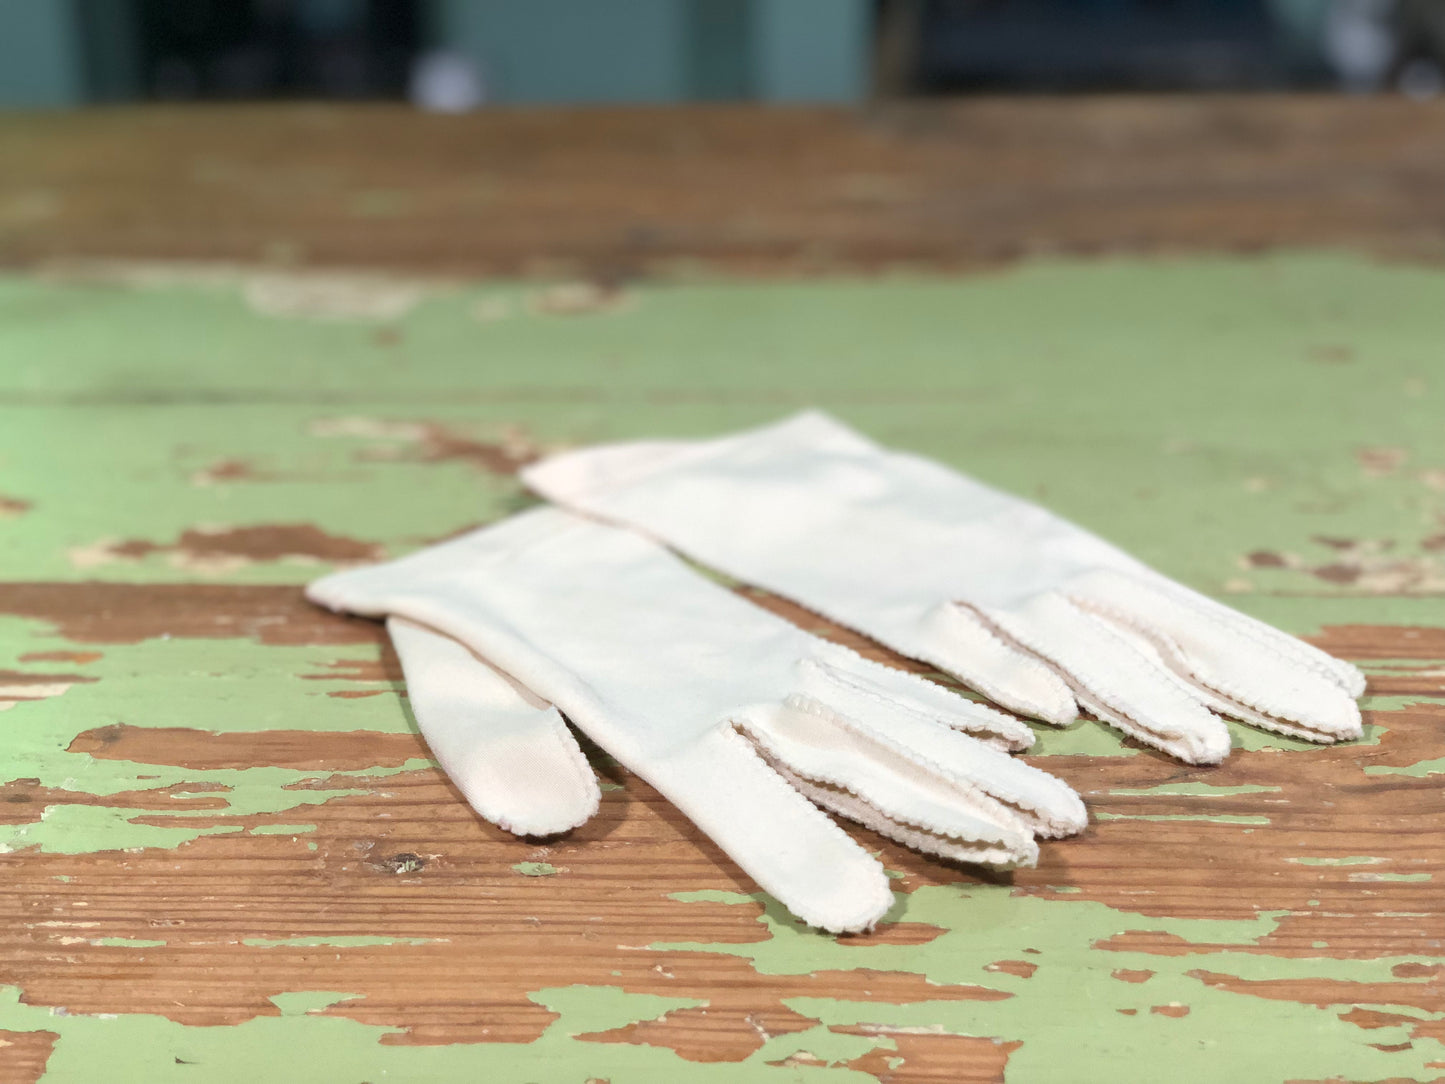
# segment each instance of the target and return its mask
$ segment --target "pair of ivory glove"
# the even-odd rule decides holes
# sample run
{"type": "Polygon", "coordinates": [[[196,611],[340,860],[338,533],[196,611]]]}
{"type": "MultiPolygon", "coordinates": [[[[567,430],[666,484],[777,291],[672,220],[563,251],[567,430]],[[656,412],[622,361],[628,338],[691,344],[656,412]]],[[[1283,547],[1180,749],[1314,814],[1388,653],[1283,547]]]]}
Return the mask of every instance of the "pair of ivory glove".
{"type": "Polygon", "coordinates": [[[911,657],[933,664],[1004,707],[1057,725],[1071,722],[1079,709],[1190,764],[1218,763],[1230,749],[1221,715],[1324,743],[1359,737],[1362,676],[1351,666],[1177,584],[1042,508],[986,487],[927,459],[884,449],[823,414],[810,411],[765,428],[709,442],[634,442],[553,456],[523,471],[528,486],[562,506],[535,510],[387,564],[333,574],[309,586],[308,598],[331,609],[385,619],[404,671],[417,724],[440,763],[480,815],[517,834],[549,835],[583,824],[599,807],[598,783],[560,713],[679,808],[761,886],[805,922],[836,932],[869,929],[892,903],[884,870],[818,807],[945,858],[1003,866],[1034,864],[1038,837],[1074,835],[1087,823],[1083,803],[1065,783],[1008,755],[1032,744],[1032,732],[1014,718],[805,633],[697,574],[665,547],[797,602],[911,657]]]}

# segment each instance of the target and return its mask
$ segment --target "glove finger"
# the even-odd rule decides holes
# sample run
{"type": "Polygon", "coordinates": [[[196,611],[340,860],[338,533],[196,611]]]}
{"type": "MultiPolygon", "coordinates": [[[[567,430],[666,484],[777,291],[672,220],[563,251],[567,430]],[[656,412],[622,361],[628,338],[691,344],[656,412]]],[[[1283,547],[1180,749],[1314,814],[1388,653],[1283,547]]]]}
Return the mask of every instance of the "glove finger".
{"type": "Polygon", "coordinates": [[[1012,716],[954,693],[924,678],[868,660],[842,647],[829,651],[829,645],[820,645],[819,657],[804,664],[804,691],[811,690],[807,675],[824,672],[828,678],[828,689],[818,691],[819,698],[841,704],[846,700],[848,713],[867,715],[867,709],[885,706],[967,734],[996,748],[1009,751],[1022,751],[1031,747],[1035,739],[1031,728],[1012,716]]]}
{"type": "Polygon", "coordinates": [[[455,640],[402,618],[390,617],[386,625],[402,665],[412,709],[420,731],[439,764],[478,814],[508,831],[521,835],[552,835],[580,826],[598,810],[601,795],[594,773],[559,712],[455,640]]]}
{"type": "MultiPolygon", "coordinates": [[[[813,778],[826,779],[874,801],[869,785],[905,794],[912,788],[928,788],[933,800],[1010,829],[1016,824],[1046,836],[1070,835],[1084,828],[1086,815],[1080,798],[1063,782],[989,745],[948,728],[876,693],[860,693],[848,674],[816,659],[799,664],[799,691],[786,705],[805,713],[771,716],[790,725],[784,736],[817,749],[814,753],[799,745],[799,754],[807,753],[811,764],[828,765],[828,772],[802,771],[813,778]]],[[[902,797],[888,800],[901,809],[902,797]]],[[[874,804],[883,804],[881,790],[874,804]]],[[[789,761],[802,770],[802,761],[789,761]]]]}
{"type": "Polygon", "coordinates": [[[971,736],[938,725],[938,717],[919,713],[906,701],[906,674],[890,670],[874,677],[873,688],[860,690],[854,671],[817,658],[803,661],[799,667],[799,693],[824,706],[845,727],[850,741],[861,741],[876,755],[891,753],[913,769],[946,779],[951,786],[987,796],[998,808],[1027,825],[1031,831],[1049,837],[1073,835],[1088,823],[1084,805],[1075,792],[1059,779],[971,736]]]}
{"type": "Polygon", "coordinates": [[[647,758],[645,763],[629,764],[727,854],[763,889],[804,922],[834,932],[855,932],[871,928],[894,903],[882,866],[825,814],[812,804],[766,763],[751,742],[726,723],[664,756],[647,758]]]}
{"type": "Polygon", "coordinates": [[[1339,686],[1352,699],[1357,699],[1365,693],[1366,680],[1362,672],[1355,666],[1295,637],[1198,593],[1161,578],[1160,582],[1151,585],[1176,606],[1192,613],[1195,620],[1207,620],[1225,625],[1232,635],[1256,642],[1281,656],[1339,686]]]}
{"type": "MultiPolygon", "coordinates": [[[[1161,669],[1176,680],[1187,693],[1214,713],[1305,740],[1320,740],[1318,733],[1263,714],[1245,705],[1226,699],[1194,678],[1182,660],[1182,651],[1156,631],[1146,632],[1135,626],[1101,613],[1100,617],[1109,621],[1115,631],[1133,644],[1139,651],[1158,664],[1161,669]]],[[[1088,708],[1101,719],[1111,713],[1096,702],[1088,708]]]]}
{"type": "Polygon", "coordinates": [[[784,703],[747,712],[736,721],[774,768],[818,804],[927,852],[972,861],[1001,865],[1034,864],[1038,853],[1031,830],[1005,808],[978,790],[943,778],[902,757],[895,749],[875,740],[815,701],[799,696],[784,703]]]}
{"type": "Polygon", "coordinates": [[[970,839],[940,835],[937,831],[904,822],[856,794],[835,785],[809,779],[798,774],[785,762],[773,759],[764,749],[763,754],[773,768],[804,796],[817,805],[835,814],[903,844],[914,850],[957,862],[1001,868],[1037,865],[1037,846],[1030,840],[1017,842],[1010,846],[970,839]]]}
{"type": "Polygon", "coordinates": [[[972,610],[951,602],[936,607],[926,618],[921,647],[909,653],[935,665],[998,704],[1025,715],[1064,726],[1076,718],[1077,706],[1069,685],[1043,661],[1005,641],[972,610]]]}
{"type": "Polygon", "coordinates": [[[1189,763],[1216,764],[1227,756],[1231,745],[1228,730],[1176,677],[1101,618],[1087,612],[1060,595],[1046,593],[1010,609],[989,609],[985,615],[1008,635],[1057,666],[1074,684],[1077,697],[1099,717],[1131,736],[1189,763]]]}
{"type": "Polygon", "coordinates": [[[1181,675],[1210,691],[1217,710],[1255,724],[1322,743],[1358,738],[1363,733],[1358,705],[1335,681],[1289,655],[1279,653],[1272,642],[1250,636],[1248,627],[1260,624],[1236,613],[1231,621],[1195,608],[1158,587],[1118,573],[1098,573],[1069,588],[1075,602],[1107,620],[1130,626],[1154,641],[1167,664],[1181,675]]]}

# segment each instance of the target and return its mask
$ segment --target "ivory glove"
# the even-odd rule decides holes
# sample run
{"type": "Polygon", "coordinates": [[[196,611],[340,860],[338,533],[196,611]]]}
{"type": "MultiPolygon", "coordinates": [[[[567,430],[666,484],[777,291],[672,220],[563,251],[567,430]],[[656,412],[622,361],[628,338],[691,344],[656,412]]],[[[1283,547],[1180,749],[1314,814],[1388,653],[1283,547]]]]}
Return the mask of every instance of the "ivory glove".
{"type": "Polygon", "coordinates": [[[771,426],[714,441],[630,443],[560,454],[529,467],[522,476],[533,489],[554,501],[641,529],[707,565],[786,597],[909,656],[936,665],[1003,706],[1061,725],[1073,719],[1079,706],[1135,738],[1191,763],[1218,763],[1230,751],[1229,733],[1215,712],[1296,737],[1328,743],[1360,736],[1363,677],[1354,667],[1169,580],[1108,543],[1029,502],[1004,494],[922,457],[886,450],[820,412],[806,412],[771,426]]]}
{"type": "Polygon", "coordinates": [[[544,508],[383,565],[338,573],[310,585],[307,597],[328,608],[389,619],[424,736],[478,813],[518,832],[556,831],[584,820],[596,806],[596,784],[556,709],[681,810],[761,886],[807,923],[836,931],[867,929],[893,902],[882,867],[811,803],[816,803],[918,848],[948,858],[1002,865],[1033,864],[1038,851],[1033,835],[1062,836],[1082,830],[1086,817],[1078,796],[1059,780],[1011,757],[1002,748],[1025,746],[1032,736],[1016,720],[810,635],[699,576],[669,552],[640,535],[544,508]]]}

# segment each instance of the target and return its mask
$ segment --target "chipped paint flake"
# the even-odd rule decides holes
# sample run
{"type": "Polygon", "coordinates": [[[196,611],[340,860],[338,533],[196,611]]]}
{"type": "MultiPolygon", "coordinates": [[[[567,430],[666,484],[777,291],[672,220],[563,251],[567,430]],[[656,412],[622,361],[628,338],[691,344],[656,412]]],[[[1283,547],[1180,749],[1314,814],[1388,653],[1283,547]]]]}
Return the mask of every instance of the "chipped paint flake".
{"type": "Polygon", "coordinates": [[[635,295],[630,291],[621,287],[597,283],[584,282],[580,283],[565,283],[547,287],[532,294],[527,303],[532,312],[542,315],[576,316],[626,311],[636,305],[635,295]]]}
{"type": "Polygon", "coordinates": [[[251,277],[242,288],[246,304],[257,314],[272,318],[332,321],[379,321],[399,319],[411,311],[426,295],[423,284],[370,275],[268,274],[251,277]]]}
{"type": "Polygon", "coordinates": [[[546,862],[527,861],[514,864],[511,868],[516,872],[527,877],[551,877],[567,871],[565,867],[558,867],[546,862]]]}
{"type": "Polygon", "coordinates": [[[1390,446],[1388,447],[1370,447],[1360,448],[1356,453],[1356,458],[1362,470],[1367,477],[1380,478],[1390,475],[1400,468],[1408,459],[1408,451],[1400,447],[1390,446]]]}

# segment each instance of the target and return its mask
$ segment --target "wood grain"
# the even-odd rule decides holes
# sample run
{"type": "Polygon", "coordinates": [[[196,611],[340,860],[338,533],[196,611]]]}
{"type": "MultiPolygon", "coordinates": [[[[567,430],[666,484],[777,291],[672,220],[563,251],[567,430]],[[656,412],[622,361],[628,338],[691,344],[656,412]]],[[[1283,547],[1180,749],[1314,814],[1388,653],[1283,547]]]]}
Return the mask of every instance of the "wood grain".
{"type": "Polygon", "coordinates": [[[1214,97],[999,100],[880,107],[861,111],[703,107],[682,109],[496,110],[459,117],[424,116],[400,107],[160,107],[7,117],[0,126],[0,262],[14,266],[59,259],[123,258],[396,268],[433,274],[578,274],[605,282],[709,267],[770,274],[912,265],[958,268],[993,266],[1026,256],[1188,251],[1249,252],[1276,246],[1344,246],[1433,261],[1445,254],[1445,105],[1386,99],[1214,97]]]}
{"type": "MultiPolygon", "coordinates": [[[[706,1001],[708,1008],[583,1036],[584,1042],[661,1045],[696,1063],[737,1062],[758,1052],[766,1038],[817,1026],[786,1002],[807,997],[892,1003],[1016,997],[989,984],[989,976],[1033,977],[1036,963],[1003,955],[979,972],[979,984],[936,986],[907,971],[859,969],[770,976],[731,956],[636,949],[669,942],[722,946],[759,940],[758,907],[673,902],[683,890],[750,891],[746,878],[649,786],[603,761],[605,776],[618,783],[593,821],[562,839],[523,842],[477,819],[437,769],[410,771],[376,782],[366,797],[338,798],[304,812],[305,835],[200,839],[175,852],[7,855],[0,907],[23,920],[0,936],[5,973],[35,1004],[64,1005],[69,1013],[149,1013],[194,1026],[235,1025],[275,1011],[266,998],[288,989],[320,986],[366,994],[331,1011],[404,1030],[396,1041],[425,1044],[534,1041],[553,1017],[528,999],[529,990],[574,984],[611,985],[706,1001]],[[286,944],[288,938],[333,938],[385,937],[391,944],[333,950],[286,944]],[[530,860],[560,871],[547,877],[521,876],[513,868],[530,860]],[[108,945],[112,938],[164,941],[143,951],[108,945]]],[[[1202,946],[1165,932],[1124,932],[1098,945],[1104,952],[1198,959],[1184,972],[1210,987],[1313,1005],[1389,1004],[1445,1013],[1445,969],[1420,973],[1404,964],[1394,980],[1364,985],[1308,978],[1255,981],[1206,966],[1221,949],[1286,959],[1335,958],[1436,955],[1445,927],[1437,906],[1445,859],[1398,823],[1431,837],[1445,826],[1445,796],[1429,779],[1364,774],[1375,765],[1410,765],[1438,747],[1445,707],[1390,712],[1379,744],[1316,751],[1307,759],[1241,751],[1206,775],[1228,797],[1145,794],[1202,774],[1161,756],[1038,758],[1104,814],[1080,839],[1046,845],[1039,866],[1001,878],[1019,896],[1103,904],[1129,914],[1169,919],[1249,922],[1263,910],[1284,915],[1274,931],[1247,944],[1202,946]],[[1295,864],[1300,853],[1325,863],[1370,854],[1370,866],[1295,864]]],[[[906,1071],[889,1072],[880,1052],[850,1064],[890,1081],[997,1080],[1008,1058],[1009,1044],[921,1034],[899,1044],[906,1071]]],[[[135,759],[200,768],[241,759],[236,745],[205,731],[117,729],[83,734],[71,749],[125,758],[130,742],[145,740],[135,759]]],[[[75,643],[130,642],[143,627],[76,616],[93,584],[0,590],[0,612],[65,623],[75,643]]],[[[348,764],[349,735],[271,732],[250,745],[247,763],[347,769],[403,755],[367,746],[348,764]]],[[[866,832],[856,832],[900,874],[899,889],[1001,881],[998,875],[941,865],[866,832]]],[[[170,627],[207,631],[175,616],[216,608],[215,588],[130,585],[126,612],[167,614],[170,627]]],[[[294,611],[295,589],[231,587],[225,595],[252,635],[269,639],[294,611]]],[[[1433,644],[1402,628],[1330,628],[1322,642],[1359,644],[1391,660],[1434,659],[1433,644]]],[[[346,643],[362,632],[382,649],[377,625],[320,614],[282,642],[346,643]]],[[[928,945],[946,931],[904,920],[840,942],[856,953],[884,945],[928,945]]],[[[63,797],[10,790],[6,810],[21,817],[63,797]]],[[[831,625],[824,632],[892,665],[904,661],[831,625]]],[[[1428,1017],[1403,1022],[1415,1035],[1439,1037],[1439,1023],[1428,1017]]],[[[1153,974],[1124,969],[1114,978],[1131,985],[1153,974]]],[[[1148,1011],[1178,1018],[1189,1009],[1161,1003],[1148,1011]]],[[[772,600],[774,610],[803,618],[792,605],[772,600]]],[[[779,1064],[813,1064],[807,1054],[779,1064]]]]}

